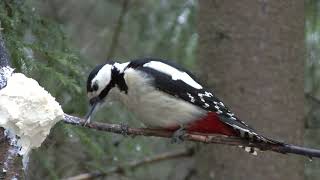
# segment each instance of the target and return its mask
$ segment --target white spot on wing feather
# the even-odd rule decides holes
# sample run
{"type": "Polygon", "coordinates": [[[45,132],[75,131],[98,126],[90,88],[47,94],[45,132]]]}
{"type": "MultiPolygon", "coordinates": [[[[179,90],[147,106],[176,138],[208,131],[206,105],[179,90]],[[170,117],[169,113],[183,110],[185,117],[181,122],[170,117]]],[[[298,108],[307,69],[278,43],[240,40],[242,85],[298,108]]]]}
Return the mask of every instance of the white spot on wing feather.
{"type": "Polygon", "coordinates": [[[171,66],[161,62],[157,61],[150,61],[150,62],[143,65],[143,67],[148,67],[153,69],[164,73],[171,76],[173,80],[181,80],[187,84],[197,89],[202,89],[202,86],[193,79],[185,72],[183,72],[171,66]]]}
{"type": "Polygon", "coordinates": [[[204,94],[200,93],[198,93],[198,97],[199,96],[201,101],[204,102],[205,102],[204,98],[203,97],[204,94]]]}
{"type": "Polygon", "coordinates": [[[195,102],[195,98],[189,93],[187,93],[188,97],[189,97],[191,102],[194,103],[195,102]]]}
{"type": "Polygon", "coordinates": [[[213,97],[213,94],[209,92],[205,91],[205,96],[209,97],[213,97]]]}
{"type": "Polygon", "coordinates": [[[208,103],[204,103],[203,107],[206,108],[210,107],[209,106],[209,104],[208,103]]]}

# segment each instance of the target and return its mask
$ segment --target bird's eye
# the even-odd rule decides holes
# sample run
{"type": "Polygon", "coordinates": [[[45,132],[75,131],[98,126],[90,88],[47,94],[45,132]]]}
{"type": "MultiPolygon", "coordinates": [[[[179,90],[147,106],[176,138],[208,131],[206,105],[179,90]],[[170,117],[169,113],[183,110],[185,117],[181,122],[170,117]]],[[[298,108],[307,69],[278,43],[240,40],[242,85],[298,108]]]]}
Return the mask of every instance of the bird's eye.
{"type": "Polygon", "coordinates": [[[99,87],[98,88],[98,84],[94,83],[93,88],[92,86],[93,91],[97,91],[99,87]]]}

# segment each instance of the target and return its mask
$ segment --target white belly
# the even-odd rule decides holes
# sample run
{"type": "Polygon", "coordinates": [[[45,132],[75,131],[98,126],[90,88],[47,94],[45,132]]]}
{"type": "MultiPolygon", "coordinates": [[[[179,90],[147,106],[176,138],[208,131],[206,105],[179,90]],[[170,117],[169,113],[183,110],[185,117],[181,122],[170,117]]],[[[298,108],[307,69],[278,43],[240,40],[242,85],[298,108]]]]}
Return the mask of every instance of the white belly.
{"type": "Polygon", "coordinates": [[[128,94],[125,94],[119,91],[118,88],[113,88],[111,93],[113,97],[119,97],[118,100],[128,108],[132,112],[136,115],[138,119],[142,121],[146,126],[151,127],[159,127],[163,128],[183,125],[200,118],[206,114],[206,112],[200,108],[177,98],[155,89],[150,85],[151,79],[147,77],[147,74],[139,71],[135,71],[131,69],[127,69],[125,72],[125,80],[128,86],[128,94]]]}

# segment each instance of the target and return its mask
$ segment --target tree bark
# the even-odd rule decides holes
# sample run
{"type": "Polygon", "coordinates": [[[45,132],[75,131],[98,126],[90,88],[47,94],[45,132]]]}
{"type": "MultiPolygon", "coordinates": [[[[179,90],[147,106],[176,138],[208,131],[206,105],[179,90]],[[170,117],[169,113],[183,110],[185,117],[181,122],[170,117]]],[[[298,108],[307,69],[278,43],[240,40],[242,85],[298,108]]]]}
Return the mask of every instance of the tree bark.
{"type": "MultiPolygon", "coordinates": [[[[200,6],[198,23],[199,41],[199,54],[198,58],[202,72],[202,77],[218,96],[243,120],[252,126],[259,132],[270,137],[290,143],[299,144],[303,143],[304,115],[304,84],[303,80],[304,58],[304,1],[298,0],[264,0],[252,1],[248,0],[236,1],[210,0],[212,1],[199,1],[200,6]]],[[[196,157],[196,166],[200,179],[238,179],[236,180],[247,179],[271,180],[280,179],[300,180],[304,178],[304,163],[303,158],[272,153],[258,153],[258,158],[245,153],[241,149],[215,145],[201,146],[201,150],[196,157]]]]}

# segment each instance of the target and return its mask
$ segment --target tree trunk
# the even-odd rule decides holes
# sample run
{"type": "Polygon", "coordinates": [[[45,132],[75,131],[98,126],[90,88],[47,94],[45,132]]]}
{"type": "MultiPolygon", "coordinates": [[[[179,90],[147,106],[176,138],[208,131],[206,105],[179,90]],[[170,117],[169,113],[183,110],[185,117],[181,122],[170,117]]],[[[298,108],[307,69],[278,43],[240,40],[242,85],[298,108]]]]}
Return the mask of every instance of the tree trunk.
{"type": "MultiPolygon", "coordinates": [[[[200,36],[199,45],[199,61],[202,72],[202,76],[209,86],[213,88],[215,94],[220,97],[238,116],[264,135],[290,143],[303,144],[304,114],[304,46],[304,0],[264,0],[252,1],[248,0],[236,1],[210,0],[212,1],[199,1],[200,8],[199,12],[198,31],[200,36]]],[[[237,179],[249,179],[270,180],[281,179],[300,180],[304,178],[304,163],[303,158],[292,155],[283,155],[270,152],[260,152],[257,157],[244,153],[241,149],[218,145],[207,145],[202,147],[196,158],[196,166],[199,173],[200,179],[224,179],[228,180],[237,179]]]]}

